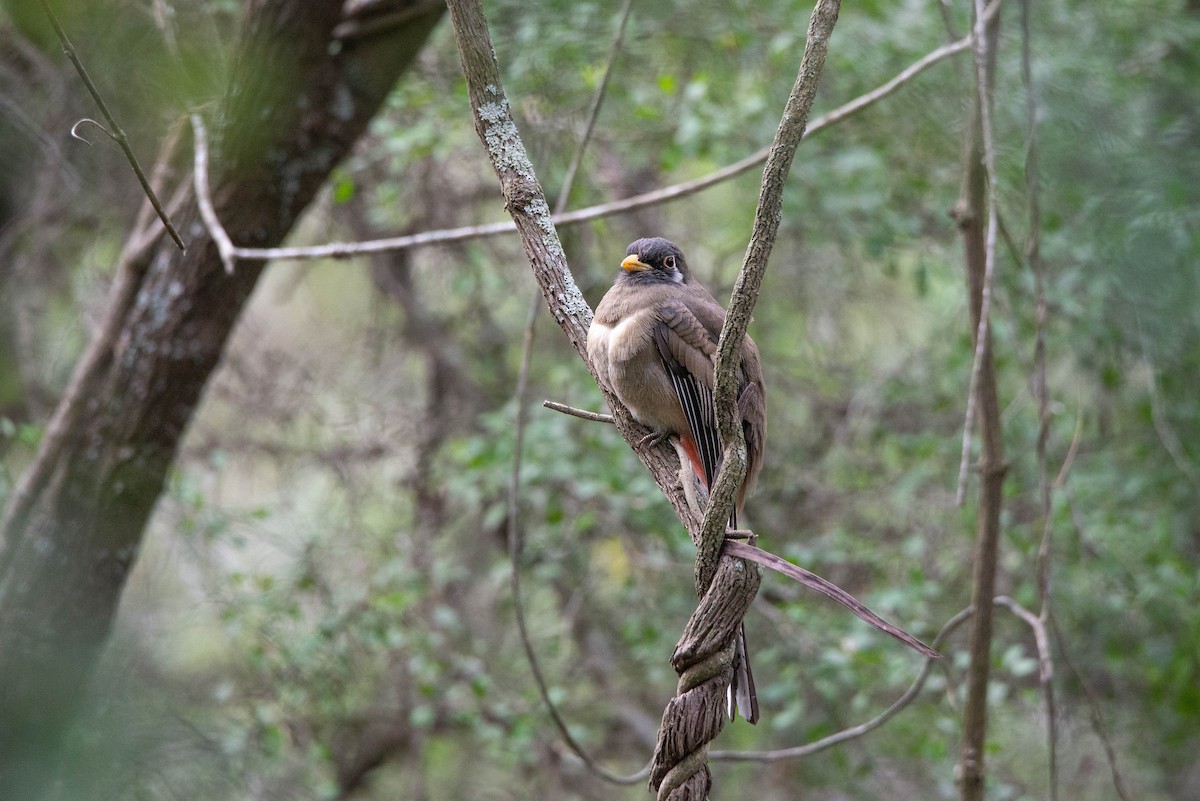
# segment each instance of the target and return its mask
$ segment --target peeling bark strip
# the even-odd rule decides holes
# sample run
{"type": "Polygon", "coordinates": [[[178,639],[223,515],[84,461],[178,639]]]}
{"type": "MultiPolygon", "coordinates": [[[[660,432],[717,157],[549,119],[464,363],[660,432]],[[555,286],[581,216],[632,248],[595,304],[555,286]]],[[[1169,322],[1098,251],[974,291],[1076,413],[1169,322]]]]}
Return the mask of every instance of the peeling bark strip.
{"type": "MultiPolygon", "coordinates": [[[[78,369],[55,417],[68,422],[52,450],[39,452],[45,479],[28,494],[28,514],[11,516],[0,541],[0,782],[13,797],[31,797],[52,777],[51,758],[59,736],[76,711],[105,642],[122,589],[183,434],[234,325],[264,266],[248,263],[228,277],[192,201],[176,217],[192,244],[184,254],[163,240],[142,261],[122,263],[119,272],[129,283],[128,302],[112,325],[111,339],[94,343],[91,358],[78,369]]],[[[333,30],[343,17],[341,0],[255,0],[248,5],[243,38],[217,122],[213,204],[234,242],[264,246],[279,244],[334,167],[362,133],[400,73],[409,65],[442,13],[440,3],[414,2],[417,14],[389,32],[335,44],[333,30]]]]}

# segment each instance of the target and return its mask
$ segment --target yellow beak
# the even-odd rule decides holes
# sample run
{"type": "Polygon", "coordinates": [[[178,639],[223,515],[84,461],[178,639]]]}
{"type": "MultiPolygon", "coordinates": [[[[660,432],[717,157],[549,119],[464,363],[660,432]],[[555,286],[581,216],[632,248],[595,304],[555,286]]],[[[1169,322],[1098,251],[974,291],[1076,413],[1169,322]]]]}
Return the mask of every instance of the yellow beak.
{"type": "Polygon", "coordinates": [[[649,270],[653,268],[641,261],[637,254],[631,254],[624,258],[620,265],[622,269],[631,272],[649,270]]]}

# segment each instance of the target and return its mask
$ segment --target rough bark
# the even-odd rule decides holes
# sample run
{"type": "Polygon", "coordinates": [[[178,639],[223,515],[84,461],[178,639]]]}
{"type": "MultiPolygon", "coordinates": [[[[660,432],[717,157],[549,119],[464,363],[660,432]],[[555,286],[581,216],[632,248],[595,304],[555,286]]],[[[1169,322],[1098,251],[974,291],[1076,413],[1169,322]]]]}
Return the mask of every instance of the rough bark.
{"type": "MultiPolygon", "coordinates": [[[[0,785],[32,795],[53,769],[48,757],[82,700],[89,676],[106,640],[120,595],[181,439],[234,326],[264,267],[248,262],[227,276],[212,240],[201,223],[192,199],[175,216],[189,248],[181,254],[169,240],[129,256],[120,268],[108,325],[77,374],[76,406],[55,417],[63,424],[42,481],[26,485],[25,506],[17,515],[8,510],[0,537],[0,753],[0,785]]],[[[282,240],[330,172],[360,136],[397,77],[411,61],[443,11],[439,4],[408,2],[414,12],[400,24],[373,35],[337,39],[334,28],[343,20],[340,0],[259,0],[249,3],[231,83],[219,107],[212,186],[214,207],[235,243],[268,247],[282,240]]]]}

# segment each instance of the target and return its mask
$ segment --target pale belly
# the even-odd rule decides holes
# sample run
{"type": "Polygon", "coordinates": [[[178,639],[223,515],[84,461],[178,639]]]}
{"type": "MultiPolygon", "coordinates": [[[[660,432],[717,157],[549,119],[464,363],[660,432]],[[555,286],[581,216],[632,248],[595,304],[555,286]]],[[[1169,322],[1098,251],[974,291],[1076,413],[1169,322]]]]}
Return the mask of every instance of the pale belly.
{"type": "Polygon", "coordinates": [[[653,312],[648,310],[630,316],[613,325],[593,321],[588,338],[589,361],[595,366],[602,385],[614,393],[639,422],[658,431],[678,431],[678,400],[670,386],[653,338],[653,329],[657,321],[653,312]],[[671,410],[666,416],[663,410],[671,410]]]}

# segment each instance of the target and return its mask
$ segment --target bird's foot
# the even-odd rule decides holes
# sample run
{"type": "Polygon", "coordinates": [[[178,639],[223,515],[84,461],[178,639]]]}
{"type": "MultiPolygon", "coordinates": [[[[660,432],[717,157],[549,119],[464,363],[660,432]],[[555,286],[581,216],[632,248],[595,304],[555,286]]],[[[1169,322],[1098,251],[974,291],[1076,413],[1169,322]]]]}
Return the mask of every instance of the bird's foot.
{"type": "Polygon", "coordinates": [[[637,443],[636,448],[640,450],[642,449],[655,447],[668,439],[670,435],[667,431],[656,431],[648,434],[641,438],[637,443]]]}
{"type": "Polygon", "coordinates": [[[740,529],[733,529],[727,528],[725,534],[726,539],[745,541],[752,544],[756,538],[755,534],[752,530],[740,529]]]}

